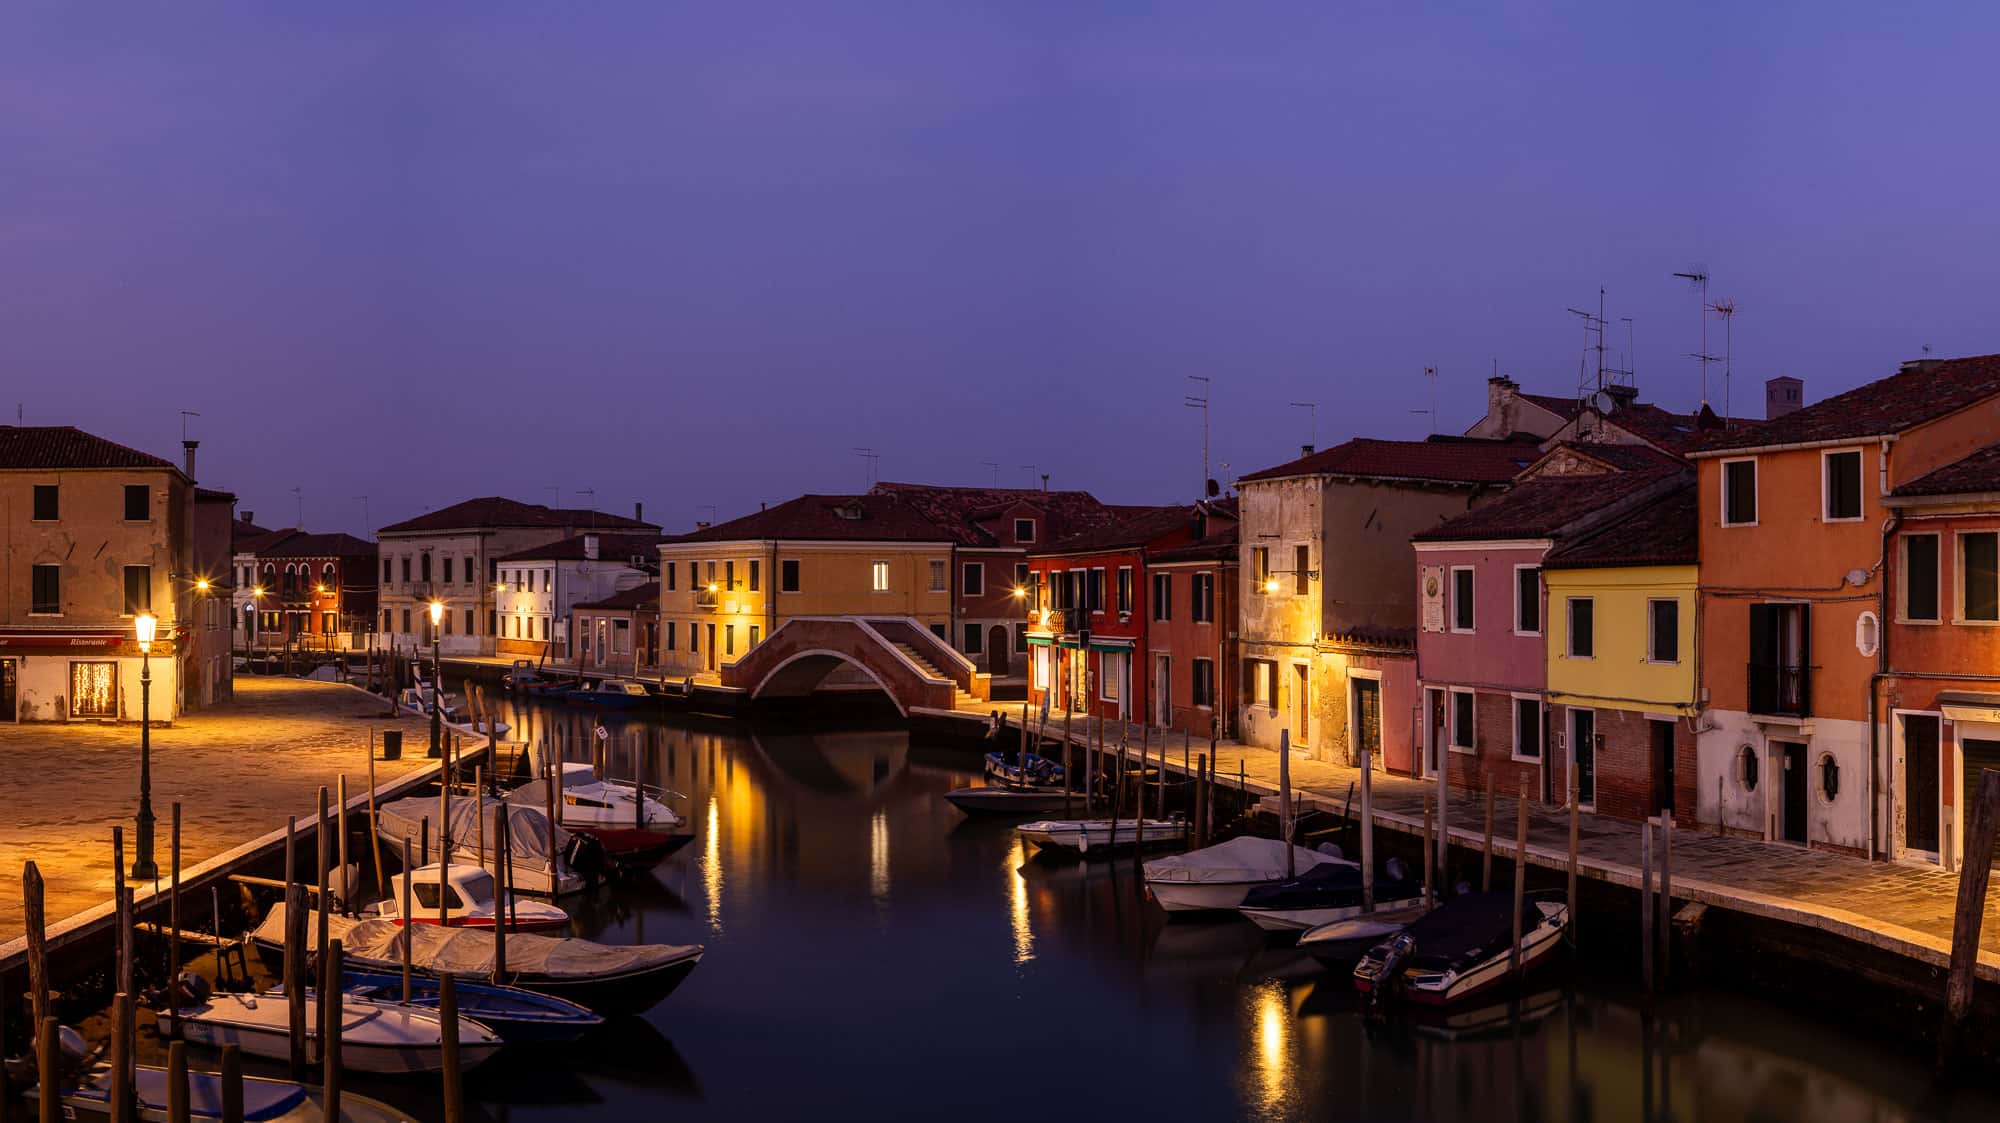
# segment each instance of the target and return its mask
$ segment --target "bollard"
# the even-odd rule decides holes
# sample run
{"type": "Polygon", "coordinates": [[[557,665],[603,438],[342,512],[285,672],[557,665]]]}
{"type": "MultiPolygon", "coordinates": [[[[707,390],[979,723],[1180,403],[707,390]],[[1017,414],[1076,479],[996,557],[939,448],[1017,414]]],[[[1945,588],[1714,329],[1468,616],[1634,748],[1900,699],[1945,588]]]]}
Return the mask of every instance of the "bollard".
{"type": "Polygon", "coordinates": [[[333,938],[323,950],[324,982],[318,996],[321,1018],[321,1054],[323,1061],[322,1089],[323,1093],[322,1111],[327,1120],[341,1119],[342,1050],[344,1021],[342,1008],[344,956],[342,942],[333,938]]]}
{"type": "Polygon", "coordinates": [[[440,976],[440,1015],[442,1034],[443,1074],[443,1110],[446,1123],[463,1123],[462,1093],[462,1072],[460,1067],[458,1007],[454,977],[447,972],[440,976]]]}
{"type": "Polygon", "coordinates": [[[112,1035],[109,1044],[109,1075],[108,1104],[112,1123],[134,1123],[132,1076],[133,1009],[128,994],[121,992],[114,996],[112,1008],[112,1035]]]}
{"type": "Polygon", "coordinates": [[[168,1079],[168,1123],[190,1123],[190,1094],[185,1042],[175,1041],[169,1045],[168,1079]]]}
{"type": "Polygon", "coordinates": [[[227,1044],[222,1047],[220,1060],[221,1112],[222,1123],[244,1123],[244,1081],[242,1069],[240,1045],[227,1044]]]}

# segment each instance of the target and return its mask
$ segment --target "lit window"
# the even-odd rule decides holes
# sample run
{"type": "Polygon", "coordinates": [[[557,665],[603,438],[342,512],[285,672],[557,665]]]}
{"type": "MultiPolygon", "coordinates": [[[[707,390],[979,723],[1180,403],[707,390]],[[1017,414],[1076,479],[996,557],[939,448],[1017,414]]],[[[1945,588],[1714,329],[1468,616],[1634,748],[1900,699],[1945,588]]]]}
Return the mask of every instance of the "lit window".
{"type": "MultiPolygon", "coordinates": [[[[884,592],[889,590],[889,563],[885,561],[873,561],[871,567],[871,589],[876,592],[884,592]]],[[[933,591],[942,590],[942,562],[932,562],[933,572],[933,591]]]]}

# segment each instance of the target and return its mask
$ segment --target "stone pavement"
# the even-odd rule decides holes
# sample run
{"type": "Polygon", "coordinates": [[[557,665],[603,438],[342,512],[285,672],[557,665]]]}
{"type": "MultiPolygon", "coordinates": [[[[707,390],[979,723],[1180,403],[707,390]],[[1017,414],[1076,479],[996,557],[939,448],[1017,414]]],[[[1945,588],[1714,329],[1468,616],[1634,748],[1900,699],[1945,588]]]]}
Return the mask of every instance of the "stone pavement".
{"type": "MultiPolygon", "coordinates": [[[[1676,900],[1696,900],[1742,912],[1811,926],[1941,966],[1948,960],[1958,875],[1932,867],[1870,861],[1857,857],[1681,828],[1674,830],[1672,888],[1676,900]]],[[[1633,887],[1639,885],[1641,824],[1587,813],[1579,818],[1579,875],[1633,887]]],[[[1437,784],[1375,771],[1373,797],[1378,827],[1414,834],[1422,832],[1424,794],[1435,795],[1437,784]]],[[[1324,761],[1293,759],[1290,769],[1293,786],[1306,807],[1341,814],[1360,770],[1324,761]]],[[[1225,741],[1215,749],[1219,785],[1233,788],[1240,773],[1253,796],[1273,795],[1278,790],[1278,752],[1225,741]]],[[[1528,861],[1538,866],[1561,870],[1567,865],[1568,811],[1562,807],[1530,802],[1528,861]]],[[[1483,841],[1484,793],[1453,787],[1448,814],[1453,845],[1477,850],[1483,841]]],[[[1980,976],[2000,982],[2000,884],[1995,884],[1982,928],[1980,976]]],[[[1512,797],[1496,791],[1495,854],[1512,855],[1516,811],[1512,797]]],[[[983,721],[998,707],[1011,727],[1019,727],[1019,702],[965,707],[961,714],[983,721]]],[[[1166,755],[1169,772],[1181,772],[1181,739],[1175,734],[1166,755]]],[[[1129,752],[1136,757],[1139,726],[1128,726],[1129,752]]],[[[1080,714],[1071,737],[1080,743],[1085,736],[1080,714]]],[[[1208,752],[1207,743],[1196,741],[1192,752],[1208,752]]],[[[1059,730],[1060,712],[1052,719],[1052,736],[1059,730]]],[[[1113,722],[1108,735],[1116,740],[1118,723],[1113,722]]],[[[1152,752],[1160,753],[1156,732],[1152,752]]]]}
{"type": "MultiPolygon", "coordinates": [[[[378,784],[426,766],[428,725],[407,714],[386,718],[384,702],[349,686],[292,678],[238,676],[234,700],[151,730],[157,861],[164,875],[169,867],[172,802],[182,802],[183,869],[284,826],[288,814],[307,820],[316,815],[317,790],[345,773],[350,796],[367,791],[369,732],[402,729],[405,749],[401,762],[376,761],[378,784]]],[[[46,881],[46,915],[52,925],[111,897],[110,831],[115,824],[126,827],[127,867],[131,861],[138,781],[139,729],[135,723],[107,725],[77,723],[0,725],[0,873],[0,945],[23,934],[19,871],[32,858],[46,881]]]]}

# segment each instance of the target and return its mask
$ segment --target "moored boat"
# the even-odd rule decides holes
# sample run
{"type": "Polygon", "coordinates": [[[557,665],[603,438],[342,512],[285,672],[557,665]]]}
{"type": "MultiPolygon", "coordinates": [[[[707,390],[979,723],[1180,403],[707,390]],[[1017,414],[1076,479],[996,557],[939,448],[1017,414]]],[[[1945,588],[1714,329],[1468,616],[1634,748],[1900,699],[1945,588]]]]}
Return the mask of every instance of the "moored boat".
{"type": "MultiPolygon", "coordinates": [[[[1477,893],[1454,898],[1412,923],[1405,931],[1381,942],[1364,955],[1353,971],[1357,990],[1373,995],[1388,987],[1415,1002],[1431,1005],[1451,1005],[1503,983],[1509,975],[1512,952],[1512,895],[1507,893],[1477,893]]],[[[1568,918],[1568,905],[1556,900],[1529,900],[1522,937],[1522,969],[1524,973],[1547,961],[1559,946],[1568,918]]]]}
{"type": "Polygon", "coordinates": [[[554,897],[584,889],[587,883],[564,857],[571,843],[567,832],[550,825],[544,812],[538,807],[511,804],[484,796],[454,796],[450,801],[450,821],[445,830],[438,829],[441,810],[435,797],[411,797],[383,804],[377,811],[377,832],[385,842],[397,847],[407,837],[417,849],[425,838],[433,855],[444,837],[451,839],[451,865],[481,866],[491,873],[497,860],[497,817],[504,812],[509,818],[509,850],[512,856],[511,884],[516,892],[554,897]]]}
{"type": "Polygon", "coordinates": [[[1082,854],[1101,852],[1138,845],[1143,847],[1164,845],[1183,840],[1185,836],[1184,824],[1177,820],[1147,819],[1138,824],[1129,819],[1113,820],[1107,818],[1084,820],[1041,820],[1022,824],[1014,829],[1021,838],[1042,848],[1075,851],[1082,854]]]}
{"type": "Polygon", "coordinates": [[[1357,915],[1351,918],[1323,924],[1307,930],[1299,936],[1297,947],[1326,966],[1348,968],[1382,942],[1402,932],[1425,912],[1423,906],[1417,906],[1357,915]]]}
{"type": "Polygon", "coordinates": [[[989,783],[984,785],[963,787],[946,792],[944,798],[960,810],[969,814],[1014,814],[1043,815],[1061,812],[1078,797],[1069,795],[1059,786],[1052,789],[1035,786],[1017,786],[1000,783],[989,783]]]}
{"type": "Polygon", "coordinates": [[[492,873],[480,866],[454,865],[447,870],[435,864],[391,877],[388,897],[360,913],[364,918],[377,917],[399,924],[407,922],[493,929],[498,913],[505,911],[508,932],[564,932],[571,919],[566,911],[546,901],[524,899],[517,893],[501,910],[492,873]],[[411,915],[405,919],[401,914],[405,880],[410,881],[411,915]],[[440,875],[447,880],[440,890],[440,875]]]}
{"type": "MultiPolygon", "coordinates": [[[[1343,862],[1322,864],[1294,878],[1254,887],[1244,897],[1238,911],[1266,931],[1302,931],[1361,915],[1363,889],[1360,866],[1343,862]]],[[[1391,858],[1377,867],[1374,883],[1376,909],[1400,909],[1420,901],[1422,890],[1421,880],[1412,881],[1409,869],[1400,859],[1391,858]]]]}
{"type": "Polygon", "coordinates": [[[560,695],[562,700],[577,706],[602,709],[630,709],[646,704],[652,699],[652,694],[641,684],[633,681],[605,679],[586,687],[571,690],[560,695]]]}
{"type": "MultiPolygon", "coordinates": [[[[413,1007],[342,996],[340,1044],[342,1067],[354,1071],[393,1074],[437,1072],[443,1070],[443,1023],[439,1013],[413,1007]]],[[[180,1006],[178,1013],[182,1037],[192,1044],[215,1048],[235,1044],[247,1054],[277,1060],[290,1058],[290,1008],[279,989],[263,994],[215,993],[204,1003],[180,1006]]],[[[459,1066],[470,1069],[499,1051],[503,1041],[493,1031],[461,1014],[458,1027],[459,1066]]],[[[318,1040],[318,994],[310,991],[306,996],[308,1040],[318,1040]]],[[[168,1011],[156,1011],[161,1034],[168,1032],[168,1011]]]]}
{"type": "MultiPolygon", "coordinates": [[[[462,980],[455,984],[457,1006],[461,1016],[474,1019],[511,1043],[555,1043],[571,1041],[603,1024],[606,1019],[586,1008],[563,999],[518,988],[462,980]]],[[[344,992],[380,1002],[401,1003],[404,990],[400,972],[344,972],[344,992]]],[[[412,974],[410,1006],[435,1011],[441,1003],[441,984],[435,976],[412,974]]]]}
{"type": "Polygon", "coordinates": [[[1207,847],[1146,862],[1144,869],[1147,888],[1161,907],[1170,913],[1238,909],[1249,890],[1328,864],[1352,865],[1337,856],[1291,845],[1280,840],[1242,836],[1207,847]],[[1293,867],[1287,871],[1287,850],[1293,867]]]}
{"type": "Polygon", "coordinates": [[[1031,752],[1024,755],[1019,753],[1010,754],[994,751],[984,755],[984,774],[992,780],[1003,784],[1061,789],[1064,782],[1064,768],[1060,762],[1031,752]]]}
{"type": "MultiPolygon", "coordinates": [[[[242,1119],[247,1123],[331,1123],[323,1111],[323,1097],[320,1088],[285,1080],[245,1076],[242,1085],[242,1119]]],[[[98,1063],[61,1092],[60,1113],[64,1120],[94,1121],[113,1119],[109,1098],[112,1080],[110,1064],[98,1063]]],[[[168,1070],[152,1065],[137,1065],[133,1081],[139,1119],[148,1123],[169,1122],[168,1070]]],[[[220,1074],[190,1071],[188,1075],[190,1120],[223,1120],[223,1082],[220,1074]]],[[[377,1100],[343,1090],[339,1123],[415,1123],[415,1118],[377,1100]]],[[[24,1094],[31,1103],[39,1105],[39,1089],[31,1087],[24,1094]]]]}

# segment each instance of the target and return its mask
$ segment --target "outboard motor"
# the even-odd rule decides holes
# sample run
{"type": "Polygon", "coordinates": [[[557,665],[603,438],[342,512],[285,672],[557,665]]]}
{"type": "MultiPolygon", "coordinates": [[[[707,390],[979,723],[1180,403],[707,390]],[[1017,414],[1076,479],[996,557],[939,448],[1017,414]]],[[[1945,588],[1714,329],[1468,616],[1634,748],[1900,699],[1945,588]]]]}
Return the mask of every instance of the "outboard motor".
{"type": "Polygon", "coordinates": [[[588,834],[572,833],[564,849],[563,861],[592,885],[599,882],[607,870],[607,866],[603,844],[588,834]]]}
{"type": "Polygon", "coordinates": [[[1407,865],[1400,858],[1392,856],[1385,861],[1385,871],[1391,881],[1402,882],[1409,880],[1409,873],[1407,865]]]}
{"type": "Polygon", "coordinates": [[[1400,997],[1402,986],[1402,965],[1414,949],[1414,937],[1404,931],[1391,939],[1369,993],[1369,1012],[1377,1012],[1388,1003],[1400,997]]]}
{"type": "Polygon", "coordinates": [[[1338,844],[1329,841],[1320,843],[1316,848],[1318,853],[1339,860],[1344,858],[1344,852],[1338,844]]]}

